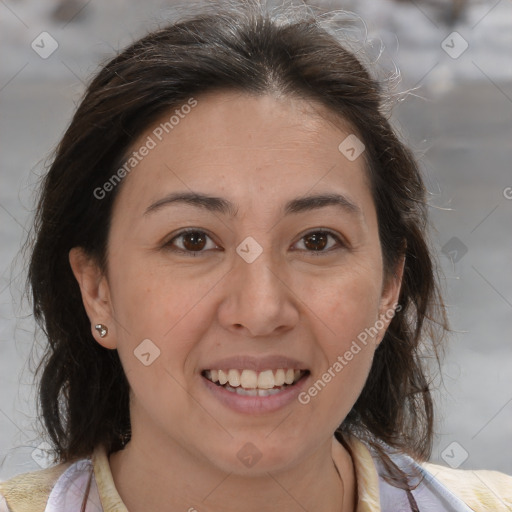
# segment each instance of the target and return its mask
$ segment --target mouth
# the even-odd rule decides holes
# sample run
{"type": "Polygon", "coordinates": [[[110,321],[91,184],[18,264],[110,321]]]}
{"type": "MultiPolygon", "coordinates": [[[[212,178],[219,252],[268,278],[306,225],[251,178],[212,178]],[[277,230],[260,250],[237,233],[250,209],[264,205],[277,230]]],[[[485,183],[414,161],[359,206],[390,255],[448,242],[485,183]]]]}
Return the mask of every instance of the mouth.
{"type": "Polygon", "coordinates": [[[201,372],[202,377],[216,385],[230,392],[243,396],[262,397],[266,397],[284,392],[286,390],[295,386],[310,374],[309,370],[301,370],[289,368],[280,368],[276,369],[269,369],[261,371],[257,371],[250,369],[208,369],[201,372]]]}

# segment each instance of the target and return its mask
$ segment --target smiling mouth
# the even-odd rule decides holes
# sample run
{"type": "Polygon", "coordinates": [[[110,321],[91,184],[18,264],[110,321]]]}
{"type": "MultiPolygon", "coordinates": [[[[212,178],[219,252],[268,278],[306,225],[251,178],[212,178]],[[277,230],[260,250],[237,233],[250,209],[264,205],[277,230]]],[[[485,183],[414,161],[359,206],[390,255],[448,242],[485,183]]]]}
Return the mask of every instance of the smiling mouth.
{"type": "Polygon", "coordinates": [[[279,393],[285,389],[293,386],[299,381],[309,375],[309,370],[301,370],[281,368],[274,370],[270,369],[259,372],[250,369],[208,370],[204,370],[201,375],[218,386],[224,388],[229,391],[240,395],[265,397],[279,393]]]}

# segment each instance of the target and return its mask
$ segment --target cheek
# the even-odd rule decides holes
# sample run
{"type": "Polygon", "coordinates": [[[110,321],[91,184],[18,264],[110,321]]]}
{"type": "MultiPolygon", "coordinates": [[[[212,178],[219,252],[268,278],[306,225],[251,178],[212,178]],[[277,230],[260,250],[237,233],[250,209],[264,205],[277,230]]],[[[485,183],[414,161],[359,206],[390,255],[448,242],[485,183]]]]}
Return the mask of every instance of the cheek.
{"type": "Polygon", "coordinates": [[[194,306],[199,303],[204,293],[203,287],[208,287],[208,282],[195,283],[191,286],[190,279],[185,280],[170,269],[149,266],[148,262],[140,261],[138,265],[127,263],[117,268],[112,277],[113,290],[112,299],[118,319],[123,322],[127,330],[140,336],[153,336],[157,339],[164,340],[184,318],[194,313],[194,306]]]}
{"type": "Polygon", "coordinates": [[[146,410],[144,414],[153,415],[156,411],[185,410],[186,403],[182,388],[187,370],[187,361],[195,341],[200,335],[201,323],[197,321],[197,315],[204,314],[198,299],[198,290],[182,289],[173,282],[150,272],[140,272],[135,279],[120,281],[116,301],[116,312],[120,317],[117,340],[119,356],[137,406],[146,410]],[[168,397],[172,397],[172,401],[166,402],[168,397]]]}
{"type": "Polygon", "coordinates": [[[325,416],[327,421],[332,421],[334,428],[341,423],[357,399],[366,381],[372,362],[375,350],[375,343],[373,327],[378,319],[378,311],[380,295],[379,278],[375,271],[371,272],[366,268],[335,274],[324,281],[321,287],[315,286],[307,296],[307,304],[315,314],[311,318],[314,323],[315,336],[322,354],[321,360],[318,365],[314,381],[304,396],[304,402],[310,400],[310,404],[317,413],[325,416]]]}
{"type": "Polygon", "coordinates": [[[372,326],[378,318],[380,299],[380,276],[365,269],[346,270],[335,273],[324,279],[322,283],[316,281],[315,286],[310,286],[305,301],[324,323],[326,332],[331,335],[327,337],[334,346],[338,345],[340,349],[366,329],[372,326]]]}
{"type": "Polygon", "coordinates": [[[218,278],[205,278],[191,283],[190,278],[186,278],[163,268],[149,268],[141,264],[135,266],[125,263],[113,272],[112,281],[115,292],[112,297],[116,315],[116,331],[119,354],[126,373],[133,372],[147,384],[169,380],[169,373],[181,381],[184,373],[190,370],[187,358],[212,320],[207,291],[214,286],[218,278]],[[144,363],[154,359],[154,363],[145,368],[144,363]],[[129,280],[123,276],[134,276],[129,280]],[[137,357],[149,353],[149,356],[137,357]],[[153,371],[147,372],[148,367],[153,371]],[[135,271],[136,267],[142,270],[135,271]]]}
{"type": "Polygon", "coordinates": [[[330,305],[326,308],[327,328],[321,321],[317,323],[316,335],[321,353],[321,358],[309,388],[305,389],[300,400],[302,404],[309,404],[311,416],[335,429],[343,422],[357,400],[368,377],[376,347],[375,340],[372,336],[371,329],[376,320],[377,302],[374,298],[354,290],[353,293],[339,293],[325,301],[330,305]]]}

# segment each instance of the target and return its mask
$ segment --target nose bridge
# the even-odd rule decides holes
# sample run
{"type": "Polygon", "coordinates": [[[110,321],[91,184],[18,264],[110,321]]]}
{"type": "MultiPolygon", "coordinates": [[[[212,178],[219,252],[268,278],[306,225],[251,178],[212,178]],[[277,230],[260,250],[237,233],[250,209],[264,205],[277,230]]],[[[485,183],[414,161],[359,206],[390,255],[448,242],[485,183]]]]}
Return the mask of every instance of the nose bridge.
{"type": "Polygon", "coordinates": [[[254,238],[249,236],[242,241],[238,246],[236,250],[238,258],[235,259],[234,270],[239,276],[239,283],[244,287],[251,290],[254,297],[259,296],[269,297],[279,300],[281,282],[276,278],[282,265],[276,259],[270,243],[265,244],[265,248],[257,242],[254,238]]]}
{"type": "Polygon", "coordinates": [[[284,266],[275,255],[271,248],[260,245],[253,237],[247,237],[237,247],[228,289],[228,293],[220,312],[220,319],[226,328],[237,328],[244,327],[253,335],[268,335],[274,331],[289,328],[297,321],[298,313],[293,303],[292,295],[288,287],[284,285],[285,278],[278,275],[283,272],[284,266]]]}

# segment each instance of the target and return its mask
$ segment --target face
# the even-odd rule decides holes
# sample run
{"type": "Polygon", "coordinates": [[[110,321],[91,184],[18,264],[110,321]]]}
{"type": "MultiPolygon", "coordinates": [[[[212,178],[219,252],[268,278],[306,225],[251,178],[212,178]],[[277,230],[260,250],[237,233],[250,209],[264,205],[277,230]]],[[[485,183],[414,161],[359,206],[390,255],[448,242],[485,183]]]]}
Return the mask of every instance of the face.
{"type": "Polygon", "coordinates": [[[264,471],[283,469],[309,454],[330,439],[359,396],[368,375],[375,348],[383,336],[398,296],[400,276],[385,280],[375,209],[364,168],[364,156],[349,160],[337,147],[351,132],[350,127],[328,121],[320,106],[297,99],[222,92],[196,98],[191,109],[180,109],[179,121],[162,128],[171,116],[166,115],[135,142],[130,152],[137,151],[140,158],[123,181],[115,202],[108,244],[108,267],[105,274],[74,250],[70,259],[83,293],[84,302],[92,324],[103,323],[109,327],[108,337],[96,340],[108,348],[117,349],[131,388],[132,442],[159,440],[161,446],[173,446],[226,471],[242,473],[252,465],[243,461],[261,457],[253,470],[264,471]]]}

